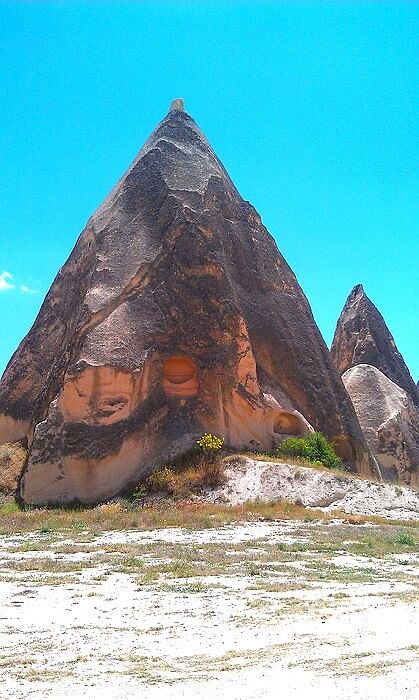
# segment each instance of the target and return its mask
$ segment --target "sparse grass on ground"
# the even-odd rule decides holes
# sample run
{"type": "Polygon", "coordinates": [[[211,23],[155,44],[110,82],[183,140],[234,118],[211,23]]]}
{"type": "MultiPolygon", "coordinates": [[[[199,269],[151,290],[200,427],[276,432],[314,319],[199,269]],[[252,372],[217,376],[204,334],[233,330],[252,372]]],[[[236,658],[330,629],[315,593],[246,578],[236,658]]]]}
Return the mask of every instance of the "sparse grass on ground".
{"type": "MultiPolygon", "coordinates": [[[[344,516],[344,520],[289,504],[248,504],[238,507],[182,502],[136,507],[126,500],[90,509],[18,510],[5,503],[0,518],[4,533],[0,538],[0,596],[5,644],[0,661],[0,683],[8,696],[23,700],[29,687],[37,700],[47,697],[82,696],[88,687],[95,698],[105,686],[113,700],[139,695],[156,700],[169,690],[177,698],[194,696],[193,682],[205,685],[209,698],[218,696],[213,683],[225,682],[221,694],[228,697],[228,689],[266,675],[299,671],[304,698],[314,681],[318,687],[324,677],[332,679],[337,697],[356,678],[374,678],[391,673],[404,688],[412,689],[416,648],[409,619],[413,621],[418,600],[417,577],[418,529],[410,524],[364,523],[365,519],[344,516]]],[[[393,689],[384,700],[400,696],[393,689]]],[[[260,697],[258,686],[252,698],[260,697]]]]}
{"type": "MultiPolygon", "coordinates": [[[[0,534],[9,534],[37,530],[42,533],[52,533],[64,530],[102,532],[108,530],[150,529],[169,527],[180,527],[194,529],[209,528],[236,522],[273,521],[281,519],[299,519],[307,521],[329,521],[341,519],[349,523],[359,523],[372,522],[376,524],[389,524],[398,522],[374,516],[351,515],[338,511],[328,513],[285,502],[266,503],[258,502],[249,502],[236,506],[206,503],[198,500],[158,501],[142,505],[135,504],[128,500],[120,500],[92,508],[86,507],[28,508],[22,509],[12,500],[0,503],[0,534]]],[[[411,527],[419,527],[418,523],[411,523],[411,527]]]]}

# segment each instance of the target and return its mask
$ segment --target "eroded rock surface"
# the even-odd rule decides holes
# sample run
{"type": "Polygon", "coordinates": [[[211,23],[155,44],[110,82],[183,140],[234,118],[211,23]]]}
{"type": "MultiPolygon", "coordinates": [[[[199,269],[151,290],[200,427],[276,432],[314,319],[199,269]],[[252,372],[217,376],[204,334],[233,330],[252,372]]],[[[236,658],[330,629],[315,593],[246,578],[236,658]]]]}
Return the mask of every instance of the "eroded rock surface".
{"type": "Polygon", "coordinates": [[[361,426],[369,447],[379,463],[383,478],[394,481],[400,481],[413,486],[419,486],[419,411],[406,392],[389,379],[378,369],[370,365],[360,364],[346,371],[342,378],[353,403],[361,426]]]}
{"type": "Polygon", "coordinates": [[[362,285],[357,285],[351,292],[347,299],[337,324],[331,349],[331,353],[334,364],[342,374],[351,367],[361,364],[366,364],[374,366],[382,372],[391,380],[407,392],[415,404],[419,407],[419,391],[411,376],[409,371],[381,314],[365,293],[362,285]]]}
{"type": "Polygon", "coordinates": [[[254,208],[242,198],[196,123],[177,105],[154,131],[130,167],[86,225],[70,257],[56,277],[32,329],[10,361],[0,385],[0,436],[3,441],[29,440],[29,462],[22,479],[22,496],[27,503],[79,501],[94,502],[109,498],[129,486],[173,456],[191,447],[205,430],[224,437],[227,443],[239,448],[253,440],[270,450],[281,435],[319,429],[335,440],[341,455],[357,470],[368,474],[375,468],[344,385],[332,362],[303,292],[254,208]]]}
{"type": "Polygon", "coordinates": [[[21,475],[27,458],[27,450],[19,443],[7,443],[0,446],[0,495],[12,496],[16,493],[21,475]]]}
{"type": "Polygon", "coordinates": [[[226,483],[208,495],[208,499],[217,502],[226,502],[235,505],[254,499],[266,502],[284,500],[303,506],[332,512],[336,510],[354,514],[372,515],[394,519],[414,521],[419,519],[419,493],[406,486],[397,486],[357,478],[353,476],[337,474],[332,470],[323,470],[260,459],[252,459],[246,456],[239,456],[224,459],[226,483]]]}

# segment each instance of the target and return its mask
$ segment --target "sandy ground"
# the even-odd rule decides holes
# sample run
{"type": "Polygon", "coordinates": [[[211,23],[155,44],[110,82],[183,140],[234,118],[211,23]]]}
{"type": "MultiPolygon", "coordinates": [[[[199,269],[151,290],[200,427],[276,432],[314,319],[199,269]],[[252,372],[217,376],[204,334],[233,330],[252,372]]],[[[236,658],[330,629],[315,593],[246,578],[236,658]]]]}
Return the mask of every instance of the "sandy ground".
{"type": "Polygon", "coordinates": [[[134,697],[156,700],[163,697],[205,699],[254,700],[269,698],[340,700],[414,700],[419,697],[418,560],[414,553],[390,554],[380,557],[349,553],[335,535],[341,532],[341,542],[376,536],[374,526],[285,522],[275,523],[252,523],[198,531],[175,529],[105,533],[101,535],[36,533],[0,538],[0,699],[105,698],[122,700],[134,697]],[[328,551],[318,551],[333,538],[335,543],[328,551]]]}

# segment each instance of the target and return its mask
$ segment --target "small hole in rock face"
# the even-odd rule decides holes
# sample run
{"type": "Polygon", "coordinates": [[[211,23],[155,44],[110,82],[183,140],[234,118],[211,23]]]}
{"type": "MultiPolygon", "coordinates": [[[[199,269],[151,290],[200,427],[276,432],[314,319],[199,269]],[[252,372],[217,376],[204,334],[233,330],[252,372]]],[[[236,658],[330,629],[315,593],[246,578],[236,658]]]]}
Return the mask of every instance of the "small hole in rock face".
{"type": "Polygon", "coordinates": [[[171,383],[178,384],[182,384],[192,379],[196,372],[196,368],[193,362],[186,358],[180,357],[174,357],[167,360],[165,364],[165,376],[171,383]]]}
{"type": "Polygon", "coordinates": [[[175,356],[166,360],[164,366],[164,372],[163,387],[168,395],[181,396],[192,396],[196,395],[198,390],[197,369],[195,363],[188,358],[180,356],[175,356]]]}

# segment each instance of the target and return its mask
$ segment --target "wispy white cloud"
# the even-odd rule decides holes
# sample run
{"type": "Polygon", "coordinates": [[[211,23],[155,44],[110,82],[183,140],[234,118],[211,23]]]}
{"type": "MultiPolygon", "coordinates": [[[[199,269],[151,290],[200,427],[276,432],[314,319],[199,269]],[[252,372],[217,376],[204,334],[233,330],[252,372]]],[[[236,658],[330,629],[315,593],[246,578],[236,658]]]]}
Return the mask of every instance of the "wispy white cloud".
{"type": "Polygon", "coordinates": [[[15,288],[15,284],[13,284],[13,276],[10,272],[6,271],[3,271],[0,275],[0,292],[2,292],[10,290],[15,288]]]}
{"type": "Polygon", "coordinates": [[[20,285],[20,287],[19,288],[22,293],[27,294],[38,294],[39,292],[39,290],[37,289],[31,288],[25,285],[20,285]]]}
{"type": "Polygon", "coordinates": [[[31,287],[25,284],[19,284],[11,273],[7,271],[3,271],[0,275],[0,293],[5,292],[11,290],[17,290],[26,295],[36,294],[40,293],[38,289],[31,287]]]}

